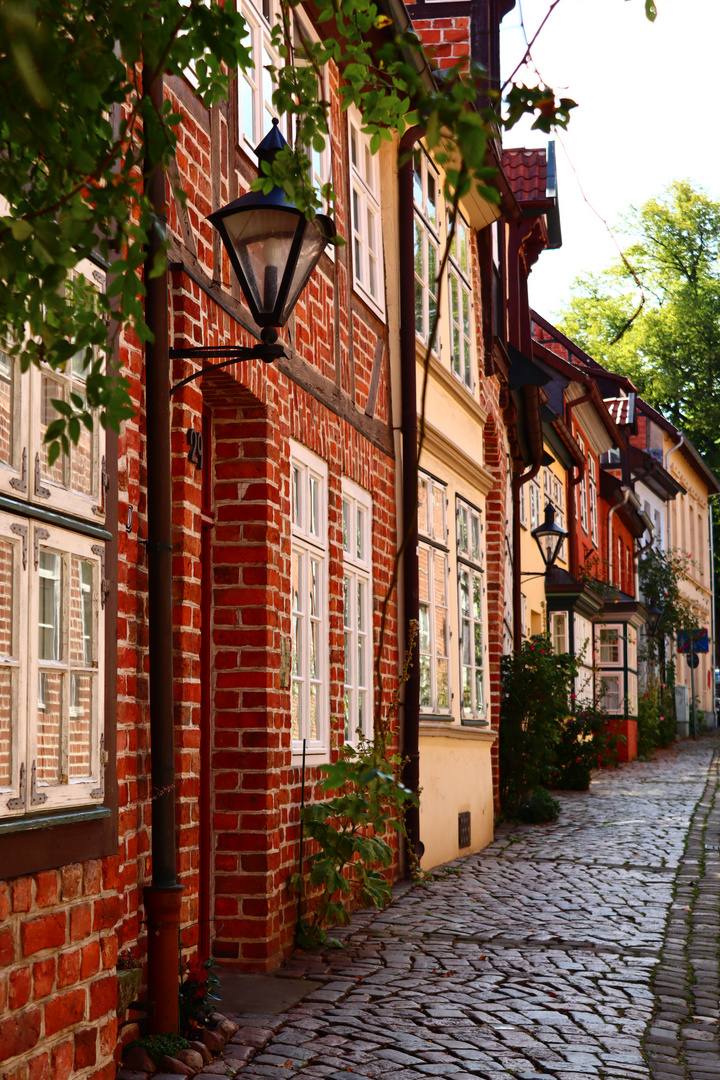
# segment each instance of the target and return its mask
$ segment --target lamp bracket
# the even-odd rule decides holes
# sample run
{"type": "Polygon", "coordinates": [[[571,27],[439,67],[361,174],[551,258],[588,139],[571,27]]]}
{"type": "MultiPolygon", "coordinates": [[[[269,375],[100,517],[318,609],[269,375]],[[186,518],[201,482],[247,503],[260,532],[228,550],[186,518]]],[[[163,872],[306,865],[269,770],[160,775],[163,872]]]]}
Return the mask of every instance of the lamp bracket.
{"type": "Polygon", "coordinates": [[[222,359],[222,363],[206,366],[184,379],[170,388],[170,395],[196,379],[207,373],[250,359],[260,359],[270,364],[275,360],[286,356],[282,345],[272,344],[259,344],[252,347],[205,347],[177,349],[173,348],[169,349],[169,355],[171,359],[208,359],[215,358],[222,359]]]}

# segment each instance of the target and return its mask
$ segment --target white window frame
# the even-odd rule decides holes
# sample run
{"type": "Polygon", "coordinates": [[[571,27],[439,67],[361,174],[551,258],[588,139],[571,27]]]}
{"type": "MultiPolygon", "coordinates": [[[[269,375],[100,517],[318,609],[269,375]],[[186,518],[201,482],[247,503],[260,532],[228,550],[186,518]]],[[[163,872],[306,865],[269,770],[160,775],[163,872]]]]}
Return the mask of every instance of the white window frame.
{"type": "MultiPolygon", "coordinates": [[[[554,505],[556,513],[556,523],[560,528],[565,529],[565,507],[564,486],[562,480],[552,473],[552,493],[551,500],[554,505]]],[[[563,561],[566,561],[566,542],[564,538],[559,547],[558,558],[563,561]]]]}
{"type": "Polygon", "coordinates": [[[595,629],[596,633],[596,653],[598,666],[603,669],[608,668],[622,668],[625,666],[624,657],[624,644],[623,625],[606,623],[596,625],[595,629]],[[617,633],[617,655],[615,659],[608,659],[607,656],[603,656],[603,648],[606,647],[602,640],[603,633],[612,631],[617,633]]]}
{"type": "MultiPolygon", "coordinates": [[[[414,269],[415,291],[415,335],[426,345],[429,341],[431,327],[437,312],[438,292],[437,274],[439,269],[440,249],[440,175],[424,151],[419,148],[414,162],[413,177],[414,209],[414,269]]],[[[439,354],[441,346],[439,325],[434,345],[434,353],[439,354]]]]}
{"type": "Polygon", "coordinates": [[[362,117],[354,106],[348,109],[348,129],[350,177],[351,241],[351,258],[353,274],[353,288],[383,317],[385,312],[384,273],[380,201],[380,180],[378,156],[370,153],[370,136],[362,132],[362,117]]]}
{"type": "Polygon", "coordinates": [[[105,793],[100,774],[103,768],[104,692],[103,662],[105,642],[102,592],[103,588],[104,546],[93,538],[68,529],[0,512],[0,539],[12,546],[14,571],[12,654],[0,657],[0,670],[14,672],[11,696],[10,747],[10,783],[0,786],[0,819],[6,820],[34,813],[102,804],[105,793]],[[42,552],[46,549],[58,555],[62,563],[58,613],[60,639],[57,659],[39,659],[39,611],[42,552]],[[94,624],[91,634],[93,646],[89,659],[85,655],[85,624],[83,616],[83,662],[70,658],[70,565],[73,557],[94,565],[90,611],[94,624]],[[41,719],[46,702],[41,700],[40,679],[43,674],[60,678],[62,687],[58,745],[59,773],[56,783],[43,780],[37,768],[41,719]],[[72,776],[68,764],[71,745],[70,726],[78,720],[78,710],[71,707],[71,688],[74,676],[90,678],[91,710],[89,734],[89,769],[86,775],[72,776]]]}
{"type": "Polygon", "coordinates": [[[553,648],[553,652],[557,655],[569,652],[569,620],[567,611],[555,611],[549,613],[549,630],[553,648]]]}
{"type": "Polygon", "coordinates": [[[327,753],[329,744],[328,568],[328,532],[327,525],[328,469],[324,461],[299,443],[291,442],[290,480],[291,490],[291,611],[292,633],[291,694],[292,713],[295,699],[298,703],[298,727],[293,722],[292,752],[301,755],[304,738],[308,755],[315,756],[327,753]],[[315,564],[318,575],[316,610],[311,612],[311,564],[315,564]],[[311,675],[310,656],[311,623],[316,625],[315,675],[311,675]],[[316,721],[314,736],[310,724],[310,705],[313,687],[315,691],[316,721]],[[298,565],[298,606],[296,606],[293,585],[293,567],[296,554],[298,565]],[[313,490],[318,494],[313,518],[311,500],[313,490]]]}
{"type": "Polygon", "coordinates": [[[373,660],[374,652],[372,566],[372,499],[369,493],[344,476],[342,482],[343,616],[344,654],[344,687],[343,702],[346,743],[355,744],[361,739],[371,739],[373,735],[373,660]]]}
{"type": "Polygon", "coordinates": [[[418,545],[419,555],[427,553],[428,579],[428,601],[420,600],[420,623],[418,641],[418,650],[421,679],[424,668],[428,673],[429,700],[423,703],[421,686],[421,713],[436,715],[450,715],[452,696],[450,681],[449,566],[447,543],[447,491],[444,483],[422,472],[418,475],[418,494],[419,498],[418,525],[419,536],[426,538],[427,542],[420,541],[418,545]],[[443,612],[445,622],[444,655],[438,651],[437,623],[443,612]],[[445,601],[444,605],[437,603],[436,576],[439,572],[442,576],[441,586],[445,601]],[[444,663],[446,672],[446,701],[442,700],[441,681],[439,673],[444,663]],[[435,507],[440,509],[439,522],[435,521],[435,507]],[[423,619],[423,605],[428,608],[423,619]],[[427,510],[423,516],[422,510],[423,504],[427,510]]]}
{"type": "Polygon", "coordinates": [[[460,686],[460,711],[462,720],[483,720],[485,716],[486,700],[487,617],[486,606],[486,591],[484,569],[484,532],[481,509],[458,496],[456,500],[456,542],[458,586],[459,660],[460,686]],[[467,612],[463,610],[463,578],[466,582],[468,602],[467,612]],[[469,701],[466,701],[465,670],[469,671],[469,701]],[[476,637],[478,626],[480,631],[480,656],[478,659],[476,637]],[[476,587],[479,595],[479,612],[476,603],[476,587]],[[465,654],[466,640],[470,646],[465,654]]]}
{"type": "Polygon", "coordinates": [[[599,676],[602,693],[600,697],[600,704],[610,715],[621,715],[624,711],[624,677],[622,671],[601,671],[599,676]]]}
{"type": "Polygon", "coordinates": [[[536,476],[531,479],[529,486],[530,490],[530,530],[532,531],[539,526],[543,518],[541,504],[541,492],[539,478],[536,476]]]}
{"type": "Polygon", "coordinates": [[[450,363],[453,374],[468,392],[472,394],[475,388],[474,309],[471,262],[471,236],[469,225],[458,211],[456,219],[455,233],[451,247],[448,263],[448,300],[450,363]],[[458,318],[455,311],[455,291],[457,295],[458,318]]]}
{"type": "Polygon", "coordinates": [[[238,143],[243,150],[254,155],[254,150],[270,129],[273,118],[278,118],[283,136],[288,137],[287,118],[281,116],[272,101],[274,86],[272,77],[266,69],[270,63],[279,69],[281,61],[271,42],[272,31],[279,19],[278,0],[263,0],[259,5],[248,0],[241,0],[237,8],[245,20],[250,41],[248,46],[253,55],[254,67],[247,71],[237,69],[238,143]],[[250,114],[252,121],[252,130],[248,130],[244,120],[250,114]],[[249,97],[249,112],[244,108],[249,97]]]}
{"type": "Polygon", "coordinates": [[[590,515],[591,537],[593,545],[597,548],[598,542],[598,504],[597,481],[597,467],[594,458],[589,453],[588,458],[589,490],[590,492],[590,515]]]}
{"type": "MultiPolygon", "coordinates": [[[[85,373],[70,359],[64,371],[54,370],[44,364],[39,368],[32,364],[26,372],[21,372],[19,358],[4,354],[3,368],[8,372],[3,382],[10,385],[12,398],[11,413],[13,429],[7,436],[11,444],[8,461],[0,461],[0,491],[16,499],[102,523],[105,515],[104,488],[105,434],[95,413],[92,433],[81,425],[81,444],[77,447],[71,443],[69,456],[61,454],[54,464],[52,472],[47,469],[43,419],[43,398],[45,379],[57,384],[57,392],[49,389],[48,398],[67,400],[71,391],[84,397],[85,373]],[[86,491],[73,485],[74,465],[81,446],[88,449],[93,462],[90,489],[86,491]]],[[[84,260],[68,274],[73,278],[82,276],[101,291],[105,288],[107,275],[88,260],[84,260]]],[[[58,416],[48,399],[49,423],[58,416]]],[[[0,442],[3,437],[4,424],[0,417],[0,442]]]]}

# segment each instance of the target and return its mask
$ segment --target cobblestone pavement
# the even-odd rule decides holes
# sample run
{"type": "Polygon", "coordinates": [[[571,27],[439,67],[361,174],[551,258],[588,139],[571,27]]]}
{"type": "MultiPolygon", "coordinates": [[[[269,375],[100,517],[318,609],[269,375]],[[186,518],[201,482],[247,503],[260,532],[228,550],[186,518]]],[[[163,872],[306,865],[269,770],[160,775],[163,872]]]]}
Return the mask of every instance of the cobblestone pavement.
{"type": "Polygon", "coordinates": [[[346,948],[318,956],[298,953],[283,970],[288,977],[304,974],[325,984],[285,1014],[273,1017],[246,1014],[231,1017],[242,1026],[232,1042],[246,1054],[257,1048],[241,1072],[243,1080],[304,1078],[409,1080],[433,1077],[529,1080],[533,1078],[649,1080],[720,1080],[718,1037],[718,952],[720,881],[720,805],[716,738],[707,737],[656,755],[655,760],[596,775],[589,792],[561,794],[562,814],[555,827],[501,826],[491,847],[451,864],[427,886],[400,887],[392,905],[383,913],[359,913],[342,937],[346,948]]]}

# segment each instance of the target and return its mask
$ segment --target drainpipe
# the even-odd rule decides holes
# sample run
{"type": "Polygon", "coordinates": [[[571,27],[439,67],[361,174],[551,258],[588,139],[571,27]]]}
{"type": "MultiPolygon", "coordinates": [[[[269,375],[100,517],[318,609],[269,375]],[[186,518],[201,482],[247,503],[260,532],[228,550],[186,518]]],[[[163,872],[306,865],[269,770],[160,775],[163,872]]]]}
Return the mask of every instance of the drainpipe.
{"type": "MultiPolygon", "coordinates": [[[[151,764],[151,805],[152,883],[143,889],[147,924],[149,1021],[151,1034],[178,1032],[178,1009],[179,919],[183,886],[177,883],[176,872],[173,695],[172,555],[171,517],[170,372],[168,345],[168,270],[153,278],[149,274],[161,249],[162,238],[157,228],[150,233],[144,270],[146,292],[145,319],[154,339],[145,349],[146,384],[149,670],[151,764]]],[[[144,164],[146,189],[159,222],[166,222],[165,173],[160,163],[147,154],[144,164]]],[[[163,80],[146,64],[143,69],[143,93],[159,112],[163,104],[163,80]]]]}
{"type": "MultiPolygon", "coordinates": [[[[414,278],[412,271],[414,260],[413,159],[409,159],[399,166],[398,182],[399,208],[400,322],[400,352],[402,408],[401,417],[402,449],[403,573],[405,646],[409,640],[411,620],[419,627],[419,575],[417,507],[418,447],[417,384],[414,278]]],[[[416,640],[413,658],[404,690],[402,741],[402,754],[407,763],[403,772],[404,784],[417,794],[420,785],[419,724],[419,697],[420,691],[419,644],[416,640]]],[[[411,806],[407,809],[405,821],[408,843],[418,862],[423,852],[419,828],[419,807],[411,806]]],[[[403,136],[398,150],[401,157],[409,152],[424,132],[415,126],[403,136]]],[[[406,879],[410,878],[414,870],[412,855],[406,850],[403,870],[406,879]]]]}
{"type": "Polygon", "coordinates": [[[711,677],[712,705],[714,721],[714,727],[717,727],[716,696],[715,671],[717,663],[715,636],[715,579],[714,556],[713,517],[713,504],[709,501],[709,527],[710,549],[710,572],[711,594],[711,632],[712,650],[711,677]]]}
{"type": "Polygon", "coordinates": [[[613,565],[613,552],[614,546],[612,542],[612,518],[616,510],[626,504],[632,490],[628,487],[624,485],[620,488],[623,495],[621,500],[609,508],[607,520],[608,556],[608,584],[612,585],[613,565]]]}

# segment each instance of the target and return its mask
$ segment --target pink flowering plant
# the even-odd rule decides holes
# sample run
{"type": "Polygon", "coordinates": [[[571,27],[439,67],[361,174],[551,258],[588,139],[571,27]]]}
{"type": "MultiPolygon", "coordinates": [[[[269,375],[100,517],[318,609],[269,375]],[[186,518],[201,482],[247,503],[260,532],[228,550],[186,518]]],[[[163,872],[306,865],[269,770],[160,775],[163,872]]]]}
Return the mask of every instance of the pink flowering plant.
{"type": "Polygon", "coordinates": [[[181,980],[179,990],[179,1016],[181,1033],[187,1037],[191,1037],[204,1027],[220,998],[218,993],[220,982],[215,970],[215,961],[211,958],[204,961],[194,960],[182,963],[180,969],[181,980]]]}

